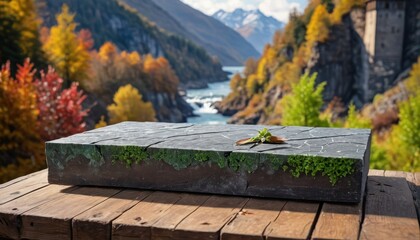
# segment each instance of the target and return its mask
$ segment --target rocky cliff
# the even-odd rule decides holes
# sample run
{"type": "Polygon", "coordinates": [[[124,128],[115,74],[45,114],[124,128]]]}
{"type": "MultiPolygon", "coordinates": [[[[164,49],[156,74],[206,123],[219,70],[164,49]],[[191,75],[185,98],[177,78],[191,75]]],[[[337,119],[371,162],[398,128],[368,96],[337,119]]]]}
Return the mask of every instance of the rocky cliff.
{"type": "MultiPolygon", "coordinates": [[[[346,105],[352,102],[359,108],[371,102],[376,94],[380,94],[396,85],[403,79],[407,77],[407,73],[420,54],[420,1],[407,0],[405,22],[405,31],[401,67],[396,66],[397,72],[388,70],[383,67],[381,61],[373,61],[366,47],[366,9],[361,5],[351,8],[340,17],[340,21],[326,20],[333,21],[326,24],[328,35],[325,41],[317,41],[312,45],[307,41],[308,37],[309,20],[314,8],[320,4],[315,1],[311,2],[303,15],[296,17],[293,22],[285,27],[285,33],[279,36],[279,43],[274,42],[259,61],[257,70],[254,70],[253,74],[242,79],[242,88],[234,88],[233,94],[216,105],[220,112],[227,115],[233,114],[230,123],[239,123],[256,124],[269,123],[278,124],[281,117],[281,111],[277,103],[290,89],[290,85],[302,72],[318,73],[317,82],[326,82],[324,93],[325,107],[330,102],[338,98],[346,105]],[[304,37],[297,38],[302,31],[304,37]],[[245,89],[243,94],[240,89],[245,89]],[[307,46],[312,46],[308,50],[307,46]]],[[[381,105],[388,106],[395,105],[395,98],[404,98],[402,94],[397,94],[381,105]]],[[[393,116],[390,121],[395,121],[396,112],[391,109],[393,116]]],[[[335,12],[327,14],[329,20],[334,16],[335,12]]],[[[317,26],[317,32],[322,28],[322,24],[317,26]]],[[[376,113],[382,111],[371,110],[376,113]]],[[[386,44],[379,47],[388,46],[386,44]]]]}
{"type": "Polygon", "coordinates": [[[364,90],[364,83],[368,76],[369,70],[368,56],[363,41],[364,17],[364,9],[356,9],[342,19],[342,24],[331,26],[328,42],[316,44],[312,50],[312,55],[307,65],[307,69],[312,73],[317,71],[318,75],[317,82],[327,82],[323,95],[325,102],[331,102],[335,96],[340,98],[343,103],[347,104],[353,101],[356,105],[360,107],[364,104],[363,100],[364,90]]]}

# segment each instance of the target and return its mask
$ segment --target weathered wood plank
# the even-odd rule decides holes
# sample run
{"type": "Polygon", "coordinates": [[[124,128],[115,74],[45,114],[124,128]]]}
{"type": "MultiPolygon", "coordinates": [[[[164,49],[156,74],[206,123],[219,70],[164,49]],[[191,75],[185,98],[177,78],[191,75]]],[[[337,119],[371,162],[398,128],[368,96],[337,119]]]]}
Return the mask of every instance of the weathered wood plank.
{"type": "Polygon", "coordinates": [[[301,202],[289,201],[285,205],[277,219],[268,226],[265,234],[267,239],[305,239],[309,238],[312,229],[315,223],[314,223],[320,204],[316,203],[305,202],[301,202]]]}
{"type": "Polygon", "coordinates": [[[161,217],[165,215],[169,208],[183,197],[183,194],[179,193],[155,192],[149,196],[124,213],[112,222],[112,239],[151,239],[151,228],[161,217]]]}
{"type": "Polygon", "coordinates": [[[313,233],[312,236],[313,239],[358,239],[362,217],[362,211],[363,203],[355,204],[344,204],[324,203],[313,233]]]}
{"type": "Polygon", "coordinates": [[[47,176],[47,171],[43,171],[38,174],[36,174],[30,177],[17,182],[0,189],[0,205],[4,204],[20,197],[48,185],[47,176]]]}
{"type": "Polygon", "coordinates": [[[245,198],[220,196],[211,196],[206,202],[183,220],[176,226],[175,230],[170,237],[165,239],[195,239],[199,240],[204,239],[219,239],[220,231],[224,225],[236,216],[249,199],[245,198]]]}
{"type": "Polygon", "coordinates": [[[360,235],[360,239],[420,239],[420,234],[419,225],[411,192],[409,188],[404,174],[400,172],[396,172],[370,171],[368,181],[365,211],[365,216],[360,235]]]}
{"type": "Polygon", "coordinates": [[[157,222],[153,224],[151,231],[152,236],[150,237],[153,239],[171,239],[174,231],[178,224],[184,219],[196,210],[210,197],[209,195],[193,194],[185,194],[180,200],[173,205],[166,211],[164,216],[157,221],[157,222]]]}
{"type": "Polygon", "coordinates": [[[149,195],[151,192],[146,191],[124,190],[92,208],[74,217],[72,223],[72,229],[73,239],[111,239],[111,221],[115,219],[149,195]]]}
{"type": "Polygon", "coordinates": [[[19,239],[20,221],[20,215],[25,212],[44,203],[60,197],[65,194],[60,191],[65,191],[69,192],[75,190],[77,187],[73,187],[61,185],[54,185],[52,184],[25,195],[19,198],[2,205],[0,205],[0,237],[5,237],[13,239],[19,239]]]}
{"type": "Polygon", "coordinates": [[[4,188],[11,185],[24,180],[30,178],[47,171],[47,169],[43,169],[45,170],[42,170],[26,175],[16,178],[4,183],[0,184],[0,189],[4,188]]]}
{"type": "Polygon", "coordinates": [[[141,189],[233,195],[237,196],[345,202],[360,202],[364,190],[369,162],[369,148],[371,131],[367,129],[352,129],[297,127],[233,125],[225,126],[208,126],[188,124],[124,122],[45,143],[49,170],[49,182],[61,184],[128,187],[141,189]],[[269,144],[260,144],[252,148],[248,145],[239,147],[235,144],[237,140],[254,136],[264,127],[268,127],[273,135],[286,137],[288,140],[283,145],[269,144]],[[319,161],[327,163],[320,168],[313,167],[319,161]],[[338,172],[334,177],[324,173],[338,172]],[[306,174],[300,169],[305,169],[306,174]]]}
{"type": "Polygon", "coordinates": [[[279,216],[281,210],[286,203],[285,201],[275,200],[250,199],[246,204],[242,210],[237,214],[235,218],[231,221],[222,229],[221,234],[221,239],[224,240],[253,239],[261,239],[268,225],[273,221],[279,216]]]}
{"type": "Polygon", "coordinates": [[[21,237],[23,238],[36,239],[71,239],[72,235],[71,228],[71,224],[72,218],[102,202],[119,192],[120,190],[116,189],[83,187],[67,193],[63,196],[55,199],[32,209],[26,212],[21,215],[22,220],[21,237]]]}

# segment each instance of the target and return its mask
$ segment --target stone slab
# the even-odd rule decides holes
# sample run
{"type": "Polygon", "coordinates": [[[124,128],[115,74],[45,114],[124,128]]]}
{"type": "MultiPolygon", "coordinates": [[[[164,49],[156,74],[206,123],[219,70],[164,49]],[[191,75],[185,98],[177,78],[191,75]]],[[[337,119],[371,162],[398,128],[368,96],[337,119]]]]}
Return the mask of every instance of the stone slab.
{"type": "Polygon", "coordinates": [[[249,196],[342,202],[358,202],[362,199],[369,165],[371,131],[367,129],[352,129],[242,125],[200,125],[188,124],[123,122],[119,124],[108,126],[45,143],[50,183],[125,187],[145,189],[249,196]],[[252,137],[265,126],[274,135],[287,138],[286,144],[268,144],[236,146],[235,142],[240,139],[252,137]]]}

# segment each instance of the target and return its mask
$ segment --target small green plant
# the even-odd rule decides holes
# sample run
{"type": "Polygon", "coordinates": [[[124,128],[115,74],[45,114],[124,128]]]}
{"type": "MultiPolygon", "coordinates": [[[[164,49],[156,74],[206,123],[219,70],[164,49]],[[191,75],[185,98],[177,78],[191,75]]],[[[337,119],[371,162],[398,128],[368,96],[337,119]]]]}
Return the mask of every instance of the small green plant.
{"type": "Polygon", "coordinates": [[[253,143],[258,144],[267,142],[268,143],[276,143],[278,144],[285,143],[286,139],[285,139],[281,137],[274,136],[269,132],[267,128],[263,128],[263,129],[257,132],[259,133],[255,136],[250,138],[238,140],[236,143],[238,145],[243,145],[253,143]]]}

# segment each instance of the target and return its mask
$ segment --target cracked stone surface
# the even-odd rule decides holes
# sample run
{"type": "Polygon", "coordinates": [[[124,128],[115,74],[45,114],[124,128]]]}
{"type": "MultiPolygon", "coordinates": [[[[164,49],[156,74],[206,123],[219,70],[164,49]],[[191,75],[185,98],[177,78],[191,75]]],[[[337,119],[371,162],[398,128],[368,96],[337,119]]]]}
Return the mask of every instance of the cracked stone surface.
{"type": "MultiPolygon", "coordinates": [[[[50,175],[49,180],[54,183],[77,184],[135,187],[151,189],[216,193],[252,196],[262,196],[320,200],[335,197],[337,201],[358,202],[364,189],[364,183],[368,168],[370,143],[370,129],[349,129],[327,128],[270,126],[252,125],[199,125],[189,124],[125,122],[89,131],[46,143],[47,161],[50,175]],[[307,192],[312,188],[304,180],[313,181],[314,177],[292,178],[286,174],[274,174],[272,169],[262,166],[253,173],[241,171],[235,172],[218,168],[213,165],[193,166],[186,169],[177,171],[160,162],[144,164],[140,166],[133,165],[129,168],[115,164],[111,164],[105,149],[110,146],[137,146],[151,152],[163,149],[173,150],[175,155],[176,150],[186,150],[199,152],[204,151],[216,152],[224,155],[235,153],[248,154],[256,158],[264,154],[274,155],[282,158],[292,155],[319,156],[331,158],[342,158],[353,159],[357,168],[353,179],[339,182],[329,193],[322,197],[310,197],[307,192]],[[237,140],[255,136],[265,126],[273,135],[287,138],[286,144],[261,144],[251,148],[252,145],[235,146],[237,140]],[[336,191],[345,191],[337,195],[336,191]],[[345,186],[353,184],[351,188],[345,186]],[[346,198],[346,194],[352,198],[346,198]]],[[[327,180],[320,177],[317,185],[331,188],[327,180]]]]}
{"type": "Polygon", "coordinates": [[[370,134],[370,129],[313,128],[311,127],[293,127],[271,126],[241,125],[204,125],[161,123],[147,123],[125,122],[118,124],[109,126],[49,142],[51,144],[86,144],[97,145],[136,146],[159,149],[161,148],[174,149],[181,149],[203,151],[234,152],[238,151],[248,153],[256,153],[261,152],[279,155],[286,155],[297,154],[339,158],[363,159],[365,154],[370,134]],[[252,145],[235,146],[235,142],[240,139],[252,137],[256,135],[258,130],[260,130],[266,126],[273,135],[285,137],[287,140],[285,144],[261,144],[251,148],[252,145]]]}

